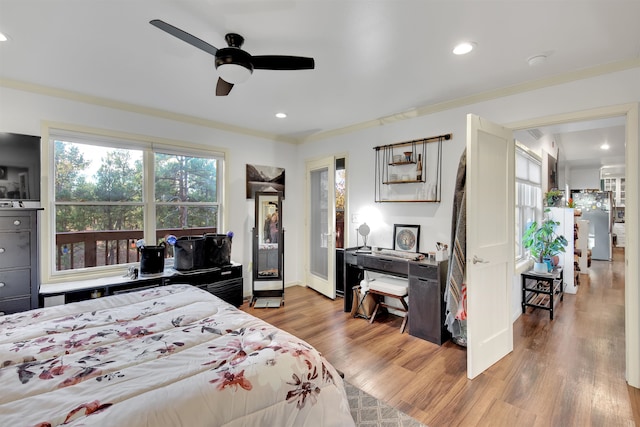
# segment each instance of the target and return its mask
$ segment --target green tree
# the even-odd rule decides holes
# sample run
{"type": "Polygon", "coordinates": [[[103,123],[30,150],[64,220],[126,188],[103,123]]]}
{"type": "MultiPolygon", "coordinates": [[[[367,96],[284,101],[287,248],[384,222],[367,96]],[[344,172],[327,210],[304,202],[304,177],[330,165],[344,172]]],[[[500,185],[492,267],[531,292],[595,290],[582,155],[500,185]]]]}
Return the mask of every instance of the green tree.
{"type": "Polygon", "coordinates": [[[176,227],[185,228],[197,226],[213,225],[211,210],[185,205],[184,202],[216,202],[217,193],[216,188],[217,165],[216,160],[212,159],[157,153],[155,167],[155,201],[162,203],[171,203],[171,206],[162,206],[157,209],[157,228],[171,228],[176,227]]]}
{"type": "MultiPolygon", "coordinates": [[[[55,154],[54,158],[55,180],[55,197],[57,201],[68,201],[91,200],[93,197],[94,185],[87,182],[81,172],[90,166],[91,161],[86,159],[75,144],[72,144],[61,141],[55,141],[55,154]]],[[[56,228],[58,232],[83,230],[85,229],[83,225],[85,220],[83,212],[71,206],[59,206],[56,216],[57,221],[56,228]]]]}
{"type": "MultiPolygon", "coordinates": [[[[95,201],[102,202],[142,202],[142,164],[138,161],[133,161],[129,150],[114,149],[108,152],[106,156],[101,159],[101,165],[96,174],[95,201]]],[[[143,228],[141,215],[137,214],[137,210],[128,205],[108,205],[96,210],[94,221],[95,229],[102,230],[120,230],[139,229],[143,228]]]]}

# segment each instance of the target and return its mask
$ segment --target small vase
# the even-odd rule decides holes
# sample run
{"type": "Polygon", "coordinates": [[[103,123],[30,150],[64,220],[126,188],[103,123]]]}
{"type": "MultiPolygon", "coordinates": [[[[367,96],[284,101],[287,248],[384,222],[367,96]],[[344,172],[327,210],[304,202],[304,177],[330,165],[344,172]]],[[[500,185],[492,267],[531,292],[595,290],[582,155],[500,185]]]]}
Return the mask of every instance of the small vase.
{"type": "Polygon", "coordinates": [[[535,261],[533,271],[537,273],[548,273],[548,268],[547,263],[543,262],[542,263],[536,262],[535,261]]]}

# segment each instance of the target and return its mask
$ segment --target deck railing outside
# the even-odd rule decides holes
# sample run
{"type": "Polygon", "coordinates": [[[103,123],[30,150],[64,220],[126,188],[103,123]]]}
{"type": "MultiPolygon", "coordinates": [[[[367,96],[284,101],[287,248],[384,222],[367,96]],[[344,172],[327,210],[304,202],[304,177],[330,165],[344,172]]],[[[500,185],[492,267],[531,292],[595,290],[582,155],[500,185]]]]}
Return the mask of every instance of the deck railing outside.
{"type": "MultiPolygon", "coordinates": [[[[123,264],[140,261],[140,254],[136,247],[136,241],[143,238],[143,230],[128,230],[124,231],[92,231],[64,232],[56,234],[56,263],[58,271],[100,266],[123,264]]],[[[153,245],[159,244],[167,235],[175,235],[176,237],[200,235],[217,232],[216,227],[201,227],[186,229],[164,229],[156,231],[156,240],[153,245]]],[[[164,256],[173,257],[173,249],[172,245],[168,245],[164,256]]]]}

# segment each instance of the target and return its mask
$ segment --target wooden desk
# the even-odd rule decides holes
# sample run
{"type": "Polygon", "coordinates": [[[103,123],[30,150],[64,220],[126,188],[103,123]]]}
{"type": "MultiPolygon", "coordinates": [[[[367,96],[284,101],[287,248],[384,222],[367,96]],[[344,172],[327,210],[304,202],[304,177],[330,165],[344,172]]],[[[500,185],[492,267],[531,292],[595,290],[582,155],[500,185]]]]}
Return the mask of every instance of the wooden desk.
{"type": "MultiPolygon", "coordinates": [[[[357,253],[355,247],[344,251],[344,288],[351,290],[353,286],[357,286],[364,277],[364,271],[370,271],[405,278],[409,281],[409,292],[408,302],[410,315],[408,321],[409,334],[440,345],[451,337],[444,323],[445,317],[445,305],[443,296],[445,291],[448,261],[439,262],[428,260],[416,261],[373,253],[357,253]]],[[[344,292],[344,312],[351,311],[353,300],[353,292],[344,292]]]]}
{"type": "Polygon", "coordinates": [[[522,286],[522,313],[524,314],[527,306],[550,311],[550,319],[553,320],[554,314],[554,301],[557,296],[560,296],[560,301],[563,301],[564,293],[563,268],[557,265],[551,273],[537,273],[531,270],[521,274],[522,286]]]}

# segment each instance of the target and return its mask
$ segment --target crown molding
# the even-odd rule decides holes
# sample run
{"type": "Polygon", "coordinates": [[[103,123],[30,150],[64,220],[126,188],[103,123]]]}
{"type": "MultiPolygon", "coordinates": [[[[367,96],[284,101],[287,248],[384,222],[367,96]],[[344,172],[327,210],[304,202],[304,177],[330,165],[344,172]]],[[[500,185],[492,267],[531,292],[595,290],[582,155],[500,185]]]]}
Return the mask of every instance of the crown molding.
{"type": "Polygon", "coordinates": [[[135,104],[118,101],[112,99],[89,95],[81,93],[12,79],[0,78],[0,85],[9,88],[68,100],[113,109],[165,119],[224,131],[239,134],[266,139],[279,142],[296,143],[296,140],[279,135],[259,131],[242,127],[230,125],[225,123],[184,114],[180,114],[165,110],[142,106],[135,104]]]}

